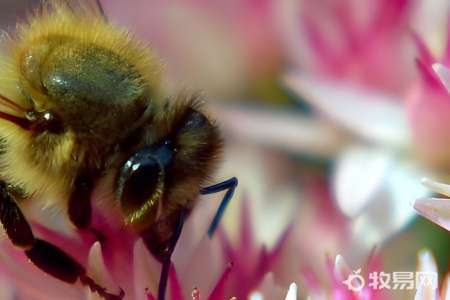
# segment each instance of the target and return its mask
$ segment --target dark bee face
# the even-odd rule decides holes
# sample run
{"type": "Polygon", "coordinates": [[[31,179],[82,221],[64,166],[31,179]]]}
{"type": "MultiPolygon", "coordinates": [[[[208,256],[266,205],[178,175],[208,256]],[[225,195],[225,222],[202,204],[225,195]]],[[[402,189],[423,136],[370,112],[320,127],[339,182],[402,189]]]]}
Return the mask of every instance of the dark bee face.
{"type": "Polygon", "coordinates": [[[204,184],[212,170],[215,166],[220,153],[222,141],[217,128],[199,111],[195,96],[191,98],[177,98],[178,104],[167,108],[166,112],[169,119],[160,120],[156,119],[153,125],[158,126],[163,126],[160,121],[166,123],[167,134],[158,139],[157,143],[145,147],[132,155],[121,168],[117,181],[117,190],[116,195],[126,222],[149,241],[148,245],[150,249],[156,256],[160,256],[172,234],[181,211],[186,214],[190,212],[199,193],[198,187],[204,184]]]}

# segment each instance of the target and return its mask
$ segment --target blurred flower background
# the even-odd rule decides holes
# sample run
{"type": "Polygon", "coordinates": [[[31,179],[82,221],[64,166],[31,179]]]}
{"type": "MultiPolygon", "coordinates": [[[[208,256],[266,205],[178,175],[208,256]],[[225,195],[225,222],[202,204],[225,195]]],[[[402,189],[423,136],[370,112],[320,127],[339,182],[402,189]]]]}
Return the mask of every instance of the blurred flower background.
{"type": "MultiPolygon", "coordinates": [[[[413,299],[416,290],[392,290],[377,291],[366,287],[364,294],[349,294],[342,282],[351,272],[363,268],[367,284],[369,271],[412,272],[416,270],[418,253],[425,247],[435,255],[441,283],[447,268],[450,233],[420,217],[411,204],[415,199],[431,197],[434,192],[420,184],[422,176],[449,183],[450,160],[450,41],[449,2],[438,0],[255,0],[208,1],[203,0],[103,0],[102,5],[108,19],[133,31],[140,38],[148,41],[165,62],[167,73],[167,89],[172,93],[186,87],[204,91],[207,109],[219,122],[227,140],[224,164],[215,177],[218,182],[233,176],[239,177],[239,185],[217,232],[209,242],[183,234],[173,258],[184,296],[189,294],[195,284],[204,296],[210,294],[209,277],[220,278],[229,262],[234,263],[226,282],[226,298],[251,299],[284,299],[291,283],[298,284],[298,299],[331,299],[413,299]],[[204,257],[212,259],[213,265],[206,265],[204,257]]],[[[34,5],[34,1],[4,1],[0,3],[0,23],[3,29],[11,28],[34,5]]],[[[202,210],[214,213],[220,196],[204,196],[193,216],[192,227],[207,226],[202,210]]],[[[450,211],[444,204],[438,208],[444,215],[450,211]]],[[[417,299],[434,299],[419,294],[417,299]]]]}

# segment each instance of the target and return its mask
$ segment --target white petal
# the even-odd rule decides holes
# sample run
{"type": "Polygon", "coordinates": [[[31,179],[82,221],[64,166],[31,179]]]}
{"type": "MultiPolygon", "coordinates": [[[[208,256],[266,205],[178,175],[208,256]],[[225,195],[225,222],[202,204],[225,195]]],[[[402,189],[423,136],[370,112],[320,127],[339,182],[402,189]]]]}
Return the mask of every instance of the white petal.
{"type": "Polygon", "coordinates": [[[297,285],[295,283],[291,283],[289,290],[285,299],[288,300],[296,300],[297,298],[297,285]]]}
{"type": "MultiPolygon", "coordinates": [[[[335,259],[335,263],[334,274],[337,280],[343,282],[341,281],[347,280],[349,276],[353,274],[352,270],[351,269],[348,265],[344,258],[340,255],[337,255],[335,259]]],[[[360,270],[361,269],[357,270],[360,271],[360,270]]]]}
{"type": "Polygon", "coordinates": [[[316,109],[324,114],[333,120],[339,125],[367,140],[397,147],[407,147],[410,143],[410,136],[409,127],[405,111],[400,104],[401,100],[396,98],[391,95],[383,94],[378,91],[369,90],[353,84],[334,81],[327,81],[323,79],[318,79],[296,71],[289,71],[283,78],[285,84],[316,109]]]}
{"type": "Polygon", "coordinates": [[[253,292],[249,295],[249,299],[252,300],[262,300],[264,299],[262,294],[259,292],[253,292]]]}
{"type": "MultiPolygon", "coordinates": [[[[281,288],[275,285],[274,276],[272,272],[270,272],[266,274],[265,275],[263,279],[254,290],[250,293],[250,297],[248,297],[252,300],[274,299],[278,298],[276,297],[276,293],[281,288]]],[[[284,291],[283,289],[282,294],[282,295],[286,295],[285,289],[284,291]]]]}
{"type": "Polygon", "coordinates": [[[88,257],[87,273],[90,278],[94,280],[98,284],[102,287],[106,289],[107,292],[115,294],[120,294],[120,289],[118,284],[114,280],[105,265],[102,253],[101,245],[99,242],[95,242],[90,249],[88,257]]]}
{"type": "Polygon", "coordinates": [[[436,192],[450,197],[450,185],[445,184],[432,181],[426,178],[423,178],[421,181],[423,185],[432,190],[436,192]]]}
{"type": "MultiPolygon", "coordinates": [[[[278,242],[280,236],[296,216],[300,204],[298,200],[306,198],[304,187],[292,179],[290,171],[295,168],[292,163],[285,155],[246,143],[236,143],[227,147],[227,155],[224,160],[226,161],[220,171],[219,178],[228,178],[232,175],[237,177],[240,181],[239,186],[236,190],[232,200],[229,204],[220,225],[231,238],[234,244],[239,235],[243,202],[248,200],[250,210],[248,218],[253,229],[258,229],[253,231],[255,240],[266,245],[267,249],[272,249],[278,242]]],[[[202,198],[223,197],[223,193],[216,196],[212,195],[203,196],[202,198]]],[[[217,201],[212,214],[216,212],[219,202],[217,201]]],[[[210,201],[215,201],[220,199],[206,199],[210,201]]]]}
{"type": "Polygon", "coordinates": [[[450,8],[450,1],[434,0],[428,0],[426,1],[419,1],[414,4],[413,18],[414,22],[412,22],[408,25],[412,27],[411,32],[416,32],[424,41],[427,46],[435,57],[443,57],[447,39],[447,30],[443,30],[448,27],[448,12],[450,8]]]}
{"type": "Polygon", "coordinates": [[[428,250],[422,250],[418,255],[419,264],[418,265],[418,271],[423,272],[433,272],[437,273],[437,268],[436,261],[432,253],[428,250]]]}
{"type": "MultiPolygon", "coordinates": [[[[360,169],[359,175],[368,179],[366,180],[374,180],[379,179],[378,185],[375,181],[367,186],[374,187],[372,195],[366,194],[370,199],[358,199],[367,205],[364,210],[356,217],[352,223],[352,229],[355,240],[360,245],[370,249],[376,244],[382,243],[401,230],[417,215],[410,205],[411,199],[430,196],[431,192],[418,183],[420,177],[427,172],[422,169],[406,158],[387,151],[385,159],[389,162],[384,164],[384,169],[379,167],[378,172],[383,174],[378,174],[369,175],[370,168],[365,174],[363,168],[360,169]]],[[[347,184],[352,184],[351,180],[347,180],[347,184]]],[[[352,198],[348,198],[347,201],[349,204],[352,198]]],[[[372,164],[366,161],[367,166],[372,164]]],[[[366,160],[371,160],[369,155],[366,160]]]]}
{"type": "Polygon", "coordinates": [[[442,283],[441,294],[441,300],[450,300],[450,274],[447,274],[444,279],[442,283]]]}
{"type": "Polygon", "coordinates": [[[450,199],[423,198],[422,199],[418,199],[414,201],[413,205],[415,210],[417,210],[421,215],[435,223],[445,229],[450,231],[450,199]]]}
{"type": "MultiPolygon", "coordinates": [[[[436,287],[420,285],[417,286],[417,289],[414,300],[438,300],[437,278],[438,274],[437,269],[436,262],[431,252],[427,250],[419,252],[418,256],[419,264],[418,268],[418,272],[429,272],[433,273],[436,277],[436,287]]],[[[415,278],[416,280],[419,278],[415,278]]]]}
{"type": "Polygon", "coordinates": [[[298,152],[305,153],[316,156],[330,157],[334,155],[342,145],[345,139],[343,133],[329,125],[319,121],[313,117],[284,110],[266,109],[233,105],[218,105],[213,108],[215,114],[227,136],[234,137],[248,141],[285,150],[293,153],[298,152]]]}
{"type": "Polygon", "coordinates": [[[394,162],[393,155],[389,152],[374,148],[357,146],[349,148],[338,157],[333,171],[332,184],[334,193],[338,206],[343,213],[351,218],[358,216],[361,212],[373,200],[385,177],[387,172],[394,162]]]}
{"type": "Polygon", "coordinates": [[[443,65],[439,63],[436,63],[432,65],[433,70],[434,70],[448,91],[450,92],[450,69],[443,65]]]}

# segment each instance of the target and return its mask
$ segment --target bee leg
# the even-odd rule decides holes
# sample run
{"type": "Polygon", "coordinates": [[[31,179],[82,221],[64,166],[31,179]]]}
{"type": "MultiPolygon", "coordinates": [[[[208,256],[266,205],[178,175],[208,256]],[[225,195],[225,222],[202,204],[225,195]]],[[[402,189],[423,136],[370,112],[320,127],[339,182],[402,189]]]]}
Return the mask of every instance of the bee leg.
{"type": "Polygon", "coordinates": [[[221,203],[209,227],[208,232],[209,237],[211,237],[215,231],[223,215],[228,204],[231,199],[238,184],[238,181],[236,177],[233,177],[223,182],[207,187],[201,189],[200,192],[201,195],[213,194],[224,190],[228,190],[227,191],[221,202],[221,203]]]}
{"type": "MultiPolygon", "coordinates": [[[[238,182],[237,178],[234,177],[230,179],[220,183],[204,188],[200,189],[200,194],[204,195],[216,193],[224,190],[228,190],[222,200],[217,212],[208,230],[208,235],[211,237],[217,227],[226,207],[231,199],[237,186],[238,182]]],[[[184,222],[185,216],[184,212],[181,212],[174,233],[162,258],[162,269],[158,289],[158,296],[157,300],[164,300],[171,263],[171,256],[181,233],[184,222]]]]}
{"type": "Polygon", "coordinates": [[[33,247],[36,241],[32,232],[31,228],[14,199],[10,196],[7,190],[5,182],[0,181],[0,221],[9,239],[13,245],[19,248],[24,249],[29,249],[33,247]]]}
{"type": "Polygon", "coordinates": [[[159,284],[158,289],[158,295],[157,300],[165,300],[165,295],[168,279],[170,268],[172,263],[171,260],[171,256],[181,234],[185,218],[185,213],[181,210],[175,229],[174,233],[167,247],[164,252],[163,256],[161,259],[162,263],[162,267],[159,284]]]}
{"type": "Polygon", "coordinates": [[[36,239],[34,246],[30,249],[25,251],[25,253],[32,263],[48,274],[52,276],[68,283],[75,283],[78,278],[84,276],[85,271],[83,267],[64,252],[55,246],[41,239],[36,239]]]}
{"type": "Polygon", "coordinates": [[[84,268],[67,254],[55,246],[43,240],[37,239],[34,247],[29,250],[26,250],[25,253],[33,264],[48,274],[54,277],[71,284],[75,283],[79,278],[82,284],[88,286],[93,293],[98,293],[103,299],[110,300],[120,300],[124,298],[124,293],[122,289],[119,295],[117,295],[106,292],[106,289],[97,284],[94,280],[87,276],[84,268]]]}
{"type": "Polygon", "coordinates": [[[107,300],[122,300],[124,296],[123,290],[119,295],[110,294],[86,275],[84,268],[67,254],[55,246],[43,240],[35,238],[29,224],[17,204],[8,192],[6,185],[3,181],[0,181],[0,221],[8,237],[14,246],[25,250],[24,252],[31,262],[44,272],[56,278],[68,283],[75,283],[79,277],[82,283],[90,288],[92,292],[96,292],[103,298],[107,300]]]}
{"type": "Polygon", "coordinates": [[[72,223],[78,228],[86,228],[90,224],[92,211],[91,204],[91,199],[92,185],[91,181],[82,178],[78,178],[75,182],[75,187],[69,200],[68,205],[68,211],[69,217],[72,223]]]}
{"type": "Polygon", "coordinates": [[[96,0],[96,4],[98,9],[100,13],[106,21],[106,16],[105,16],[103,8],[101,4],[100,0],[96,0]]]}

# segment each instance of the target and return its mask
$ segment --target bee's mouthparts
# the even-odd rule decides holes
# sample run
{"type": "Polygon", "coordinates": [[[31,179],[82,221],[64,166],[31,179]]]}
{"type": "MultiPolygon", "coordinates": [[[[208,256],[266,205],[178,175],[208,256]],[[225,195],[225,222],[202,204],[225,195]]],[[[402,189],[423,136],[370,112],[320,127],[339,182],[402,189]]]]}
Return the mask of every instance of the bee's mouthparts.
{"type": "Polygon", "coordinates": [[[0,118],[11,122],[15,124],[21,128],[28,131],[39,132],[48,132],[56,134],[60,134],[64,132],[64,128],[60,119],[56,115],[49,111],[38,112],[33,109],[27,109],[18,104],[10,99],[0,94],[0,103],[3,102],[7,106],[23,115],[23,117],[18,116],[14,115],[4,112],[0,111],[0,118]]]}
{"type": "Polygon", "coordinates": [[[13,115],[0,111],[0,118],[9,121],[26,130],[30,130],[34,122],[27,117],[31,112],[31,111],[21,106],[15,102],[6,97],[1,94],[0,95],[0,102],[2,102],[7,106],[17,111],[24,116],[22,117],[21,117],[13,115]]]}

